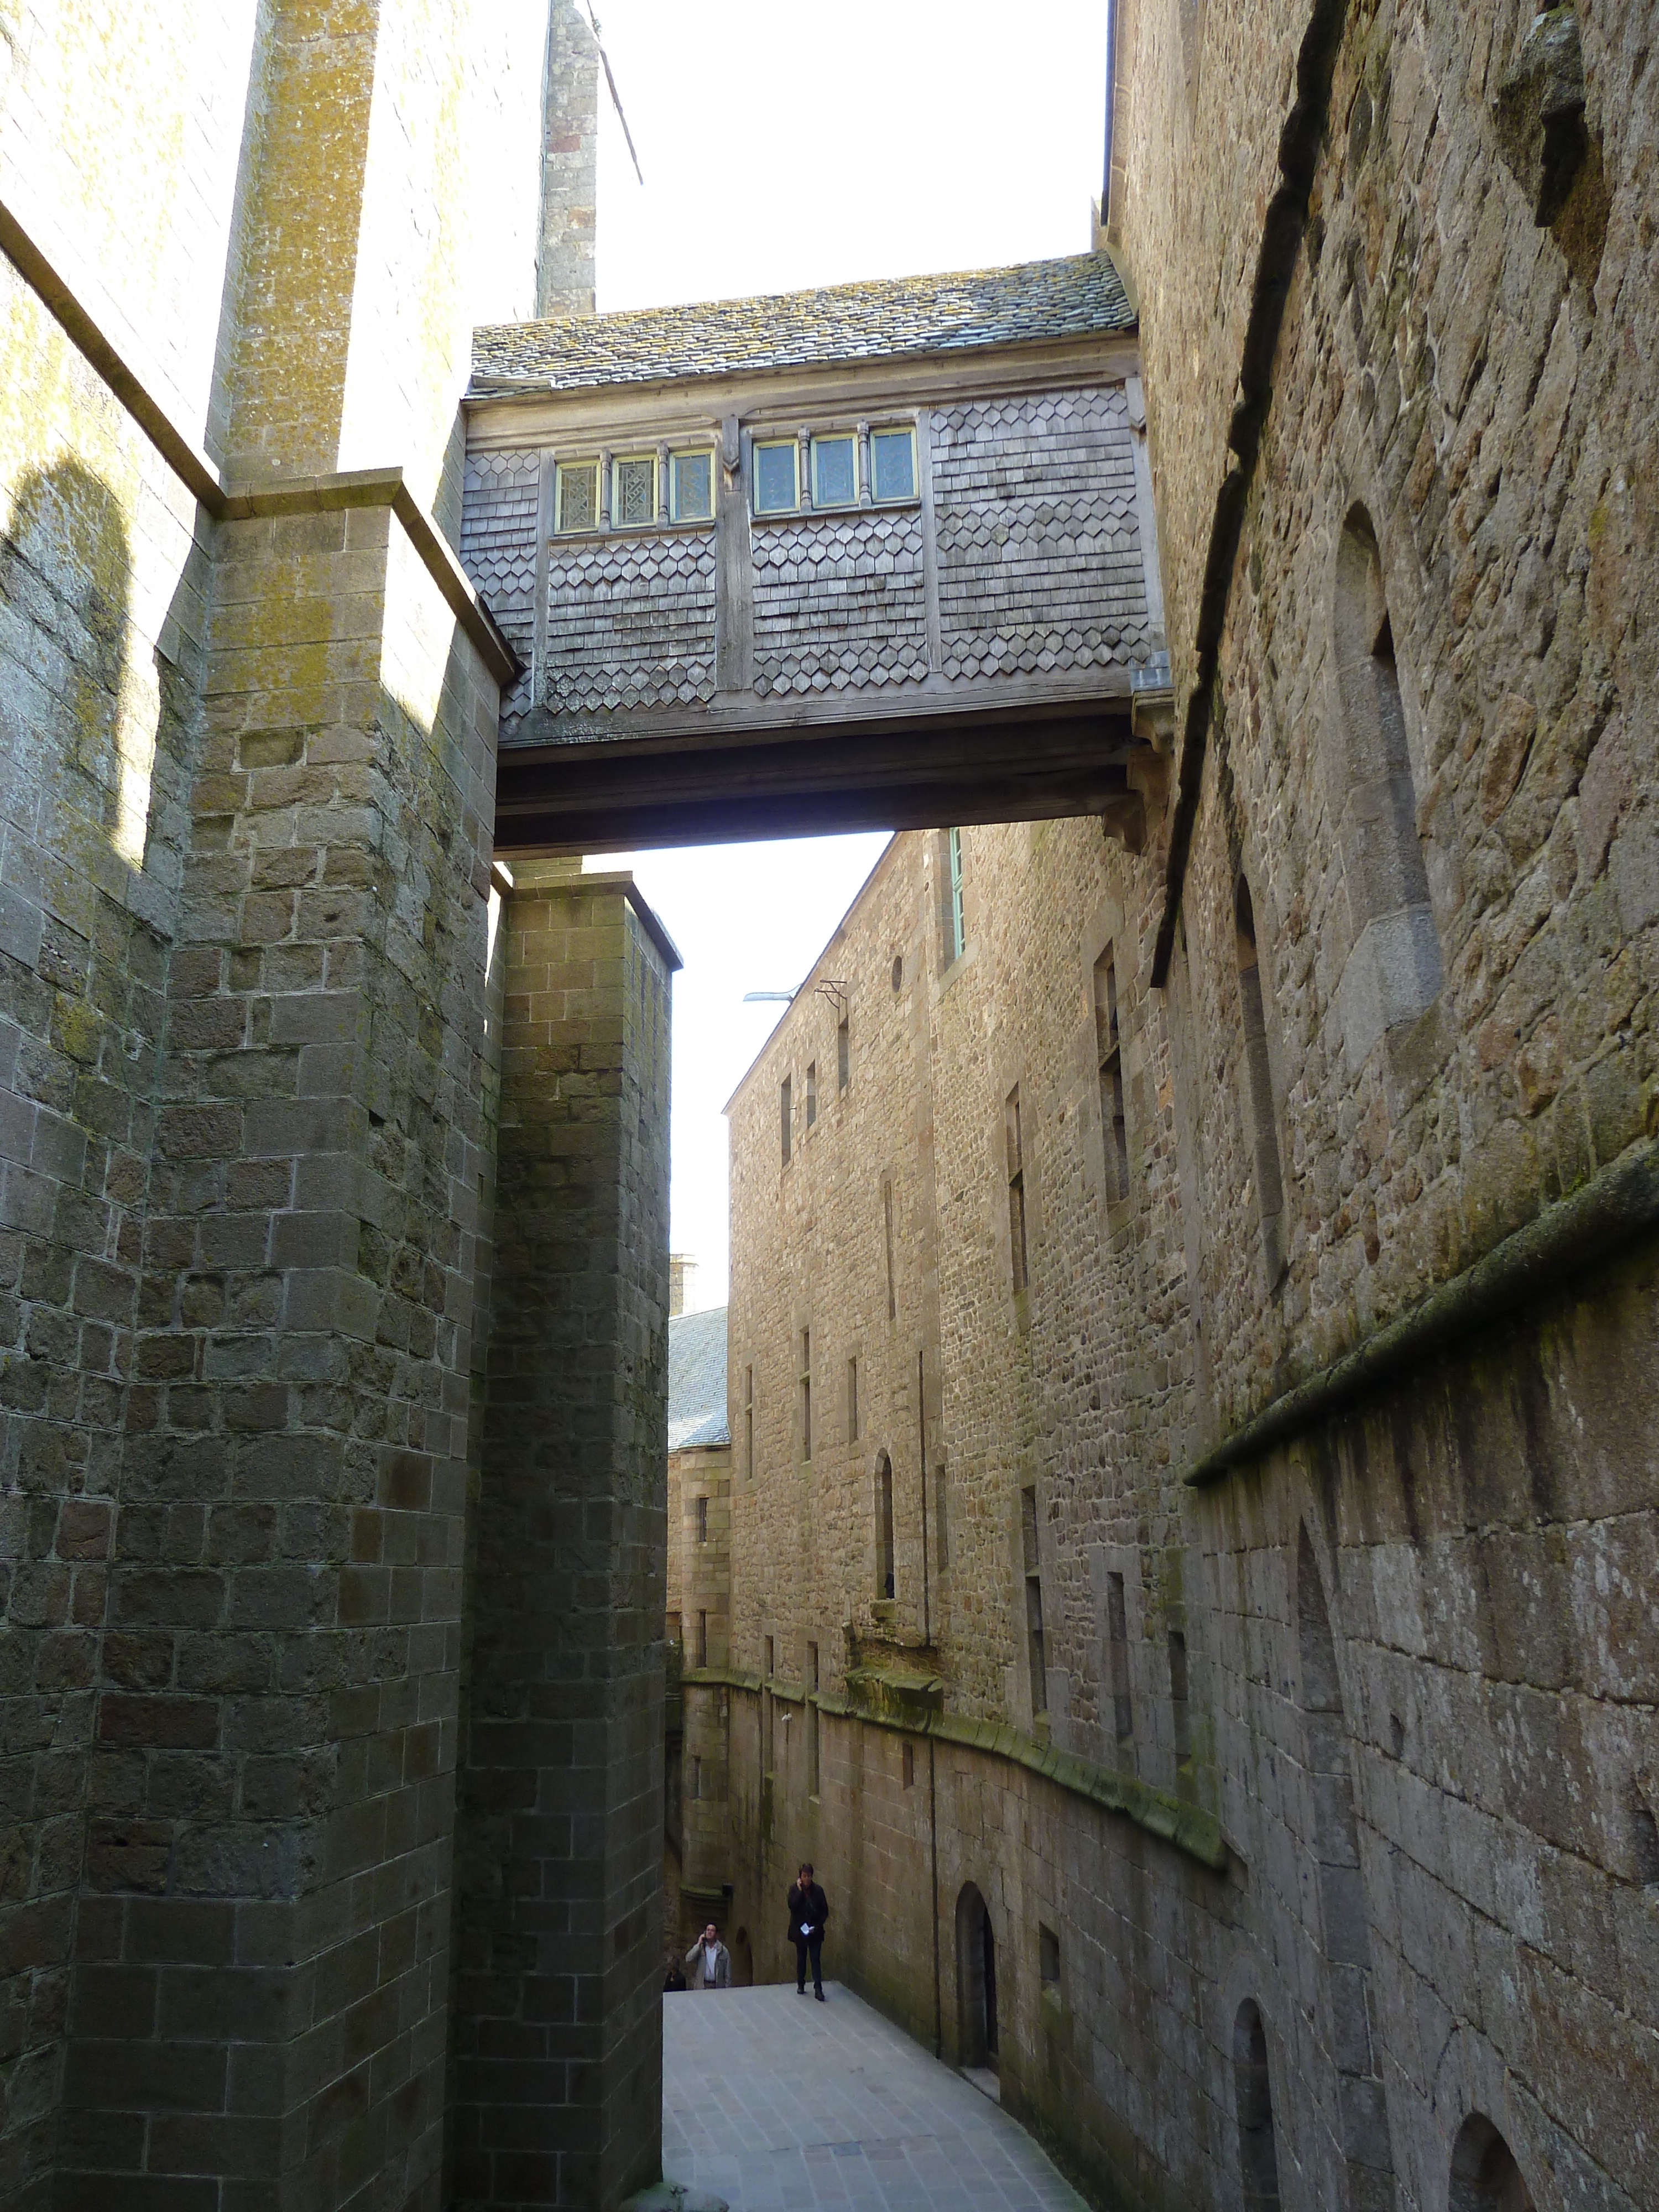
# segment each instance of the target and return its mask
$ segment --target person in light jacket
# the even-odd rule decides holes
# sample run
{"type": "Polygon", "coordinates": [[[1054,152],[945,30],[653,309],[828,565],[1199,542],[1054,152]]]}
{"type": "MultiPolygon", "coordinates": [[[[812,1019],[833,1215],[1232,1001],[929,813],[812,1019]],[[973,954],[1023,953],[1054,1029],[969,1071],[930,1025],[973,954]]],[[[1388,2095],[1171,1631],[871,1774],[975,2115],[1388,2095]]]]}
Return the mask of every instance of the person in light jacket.
{"type": "Polygon", "coordinates": [[[715,1924],[711,1922],[685,1955],[684,1964],[689,1988],[693,1990],[723,1990],[731,1987],[731,1959],[729,1952],[720,1939],[715,1924]]]}
{"type": "Polygon", "coordinates": [[[829,1908],[823,1890],[816,1882],[811,1863],[801,1863],[795,1884],[790,1887],[786,1903],[789,1918],[789,1939],[796,1948],[798,1972],[798,1994],[804,1994],[806,1969],[810,1957],[816,1999],[824,2002],[821,1970],[821,1953],[829,1908]]]}

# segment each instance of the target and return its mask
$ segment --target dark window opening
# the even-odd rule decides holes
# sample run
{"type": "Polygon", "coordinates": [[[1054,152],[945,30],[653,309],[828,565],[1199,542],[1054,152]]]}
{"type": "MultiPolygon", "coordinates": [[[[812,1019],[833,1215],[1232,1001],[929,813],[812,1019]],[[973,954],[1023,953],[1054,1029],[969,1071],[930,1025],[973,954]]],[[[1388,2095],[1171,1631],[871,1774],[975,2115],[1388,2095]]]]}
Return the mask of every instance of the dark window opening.
{"type": "Polygon", "coordinates": [[[816,1062],[808,1063],[805,1072],[805,1125],[809,1129],[815,1125],[817,1115],[816,1062]]]}
{"type": "Polygon", "coordinates": [[[1022,1542],[1031,1699],[1034,1715],[1047,1711],[1046,1650],[1037,1523],[1036,1497],[1035,1487],[1024,1490],[1021,1494],[1022,1542]]]}
{"type": "Polygon", "coordinates": [[[787,1164],[791,1158],[792,1130],[792,1079],[785,1076],[781,1085],[781,1129],[782,1161],[787,1164]]]}
{"type": "Polygon", "coordinates": [[[1483,2114],[1474,2113],[1465,2121],[1455,2144],[1448,2203],[1449,2212],[1534,2212],[1534,2202],[1512,2151],[1498,2129],[1483,2114]]]}
{"type": "Polygon", "coordinates": [[[696,1665],[700,1669],[708,1668],[708,1615],[706,1610],[698,1610],[696,1647],[696,1665]]]}
{"type": "Polygon", "coordinates": [[[839,1091],[848,1088],[850,1078],[850,1043],[849,1015],[842,1014],[839,1020],[837,1029],[837,1079],[839,1091]]]}
{"type": "Polygon", "coordinates": [[[699,1496],[696,1501],[696,1543],[702,1545],[708,1543],[708,1501],[707,1496],[699,1496]]]}
{"type": "Polygon", "coordinates": [[[690,1759],[690,1798],[695,1802],[702,1800],[702,1762],[699,1756],[693,1754],[690,1759]]]}
{"type": "Polygon", "coordinates": [[[819,1688],[819,1664],[818,1646],[815,1641],[807,1644],[807,1682],[809,1695],[806,1707],[808,1724],[808,1789],[810,1796],[817,1796],[820,1793],[820,1711],[816,1701],[819,1688]]]}
{"type": "Polygon", "coordinates": [[[1237,2016],[1233,2039],[1234,2075],[1243,2199],[1245,2212],[1278,2212],[1280,2203],[1271,2088],[1265,2030],[1258,2006],[1247,1999],[1237,2016]]]}
{"type": "Polygon", "coordinates": [[[915,1746],[908,1740],[902,1743],[902,1786],[907,1790],[914,1786],[915,1776],[915,1746]]]}
{"type": "Polygon", "coordinates": [[[802,1456],[809,1461],[812,1455],[812,1420],[810,1331],[803,1330],[801,1334],[801,1372],[799,1380],[802,1456]]]}
{"type": "Polygon", "coordinates": [[[1024,1176],[1019,1092],[1017,1085],[1005,1102],[1005,1125],[1012,1286],[1016,1297],[1025,1291],[1028,1278],[1025,1194],[1024,1176]]]}
{"type": "Polygon", "coordinates": [[[859,1370],[856,1356],[848,1359],[847,1372],[848,1431],[849,1442],[857,1442],[860,1432],[860,1414],[859,1392],[859,1370]]]}
{"type": "Polygon", "coordinates": [[[1129,1195],[1129,1170],[1118,1007],[1113,949],[1109,945],[1094,965],[1094,990],[1099,1089],[1107,1191],[1109,1201],[1117,1202],[1129,1195]]]}
{"type": "Polygon", "coordinates": [[[745,1370],[744,1429],[744,1466],[746,1480],[752,1481],[755,1471],[754,1437],[754,1369],[750,1364],[745,1370]]]}
{"type": "Polygon", "coordinates": [[[891,965],[891,988],[896,994],[902,989],[903,979],[903,963],[902,956],[896,954],[891,965]]]}
{"type": "Polygon", "coordinates": [[[890,1460],[884,1455],[878,1471],[876,1509],[878,1563],[877,1586],[879,1596],[890,1600],[896,1596],[892,1479],[890,1460]]]}

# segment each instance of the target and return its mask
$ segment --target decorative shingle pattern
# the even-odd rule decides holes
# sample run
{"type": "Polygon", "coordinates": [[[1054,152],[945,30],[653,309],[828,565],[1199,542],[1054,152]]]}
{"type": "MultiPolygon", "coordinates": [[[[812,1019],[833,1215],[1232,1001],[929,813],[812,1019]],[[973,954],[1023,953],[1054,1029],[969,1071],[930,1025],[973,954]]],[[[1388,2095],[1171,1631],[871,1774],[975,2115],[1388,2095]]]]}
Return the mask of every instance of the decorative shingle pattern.
{"type": "Polygon", "coordinates": [[[672,1316],[669,1322],[667,1447],[671,1452],[686,1448],[718,1446],[730,1442],[727,1417],[727,1308],[672,1316]]]}
{"type": "Polygon", "coordinates": [[[933,416],[932,441],[945,676],[1040,674],[1144,660],[1152,645],[1137,523],[1133,453],[1123,394],[1110,389],[1073,391],[943,408],[933,416]]]}
{"type": "Polygon", "coordinates": [[[550,556],[547,621],[547,673],[540,703],[556,716],[705,703],[713,696],[715,603],[714,550],[710,532],[554,542],[550,556]]]}
{"type": "Polygon", "coordinates": [[[922,526],[917,509],[813,518],[756,526],[753,535],[755,690],[763,695],[798,696],[875,689],[924,678],[927,672],[922,526]]]}
{"type": "Polygon", "coordinates": [[[459,557],[466,573],[518,655],[523,672],[502,696],[501,722],[503,734],[508,734],[530,706],[530,669],[533,645],[537,515],[540,462],[533,451],[470,453],[466,459],[459,557]]]}
{"type": "Polygon", "coordinates": [[[1006,268],[848,284],[797,293],[602,315],[486,326],[475,331],[471,391],[477,396],[520,385],[558,390],[680,379],[842,360],[921,356],[1134,329],[1134,316],[1107,256],[1088,253],[1006,268]]]}

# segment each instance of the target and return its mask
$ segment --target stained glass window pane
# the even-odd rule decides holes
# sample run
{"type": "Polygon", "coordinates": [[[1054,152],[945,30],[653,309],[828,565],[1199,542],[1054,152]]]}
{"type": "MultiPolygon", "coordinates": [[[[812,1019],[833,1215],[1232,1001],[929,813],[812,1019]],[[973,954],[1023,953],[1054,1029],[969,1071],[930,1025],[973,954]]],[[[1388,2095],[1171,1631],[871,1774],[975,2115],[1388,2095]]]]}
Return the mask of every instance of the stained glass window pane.
{"type": "Polygon", "coordinates": [[[795,445],[792,442],[756,447],[755,451],[757,511],[761,513],[792,509],[797,505],[795,475],[795,445]]]}
{"type": "Polygon", "coordinates": [[[596,503],[597,469],[593,463],[560,466],[558,471],[558,527],[562,530],[592,529],[597,520],[596,503]]]}
{"type": "Polygon", "coordinates": [[[823,507],[854,503],[856,498],[854,441],[850,437],[814,440],[813,447],[815,474],[814,504],[823,507]]]}
{"type": "Polygon", "coordinates": [[[910,498],[915,496],[915,477],[912,434],[908,429],[872,432],[871,442],[874,498],[879,501],[910,498]]]}
{"type": "Polygon", "coordinates": [[[615,495],[612,521],[618,526],[644,524],[655,520],[655,462],[652,456],[617,461],[615,471],[615,495]]]}
{"type": "Polygon", "coordinates": [[[678,520],[707,519],[712,515],[712,456],[706,453],[674,455],[672,462],[674,514],[678,520]]]}

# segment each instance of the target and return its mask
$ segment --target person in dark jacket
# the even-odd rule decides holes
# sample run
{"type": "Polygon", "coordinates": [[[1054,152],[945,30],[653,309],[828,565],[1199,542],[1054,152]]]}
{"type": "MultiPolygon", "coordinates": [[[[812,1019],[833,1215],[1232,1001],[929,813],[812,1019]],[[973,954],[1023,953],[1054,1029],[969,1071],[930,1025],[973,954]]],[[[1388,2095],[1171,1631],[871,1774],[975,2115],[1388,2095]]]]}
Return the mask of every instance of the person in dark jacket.
{"type": "Polygon", "coordinates": [[[816,1999],[824,2001],[821,1967],[821,1953],[829,1909],[823,1890],[817,1884],[811,1863],[801,1863],[796,1881],[788,1892],[789,1937],[797,1950],[798,1994],[805,1994],[805,1973],[810,1955],[816,1999]]]}

